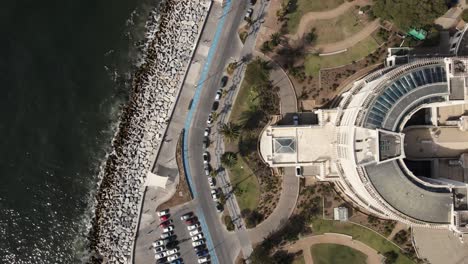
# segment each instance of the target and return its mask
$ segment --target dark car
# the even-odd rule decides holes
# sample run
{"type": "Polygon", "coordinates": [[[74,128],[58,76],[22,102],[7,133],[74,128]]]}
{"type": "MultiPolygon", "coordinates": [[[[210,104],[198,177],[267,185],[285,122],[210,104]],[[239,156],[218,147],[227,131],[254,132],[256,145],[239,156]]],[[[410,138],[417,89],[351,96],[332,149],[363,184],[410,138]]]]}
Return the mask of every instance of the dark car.
{"type": "Polygon", "coordinates": [[[250,4],[253,5],[257,4],[256,3],[256,0],[250,0],[250,4]]]}
{"type": "Polygon", "coordinates": [[[194,248],[198,253],[198,251],[202,251],[206,249],[205,245],[201,245],[194,248]]]}
{"type": "Polygon", "coordinates": [[[197,256],[200,257],[208,255],[208,250],[204,249],[206,250],[203,250],[196,252],[197,256]]]}
{"type": "Polygon", "coordinates": [[[225,87],[227,84],[228,80],[228,76],[223,76],[221,80],[221,87],[225,87]]]}
{"type": "Polygon", "coordinates": [[[171,220],[168,220],[160,224],[160,227],[167,227],[174,222],[170,219],[171,220]]]}
{"type": "Polygon", "coordinates": [[[217,110],[219,107],[219,101],[215,101],[212,106],[212,110],[211,108],[212,111],[217,111],[217,110]]]}

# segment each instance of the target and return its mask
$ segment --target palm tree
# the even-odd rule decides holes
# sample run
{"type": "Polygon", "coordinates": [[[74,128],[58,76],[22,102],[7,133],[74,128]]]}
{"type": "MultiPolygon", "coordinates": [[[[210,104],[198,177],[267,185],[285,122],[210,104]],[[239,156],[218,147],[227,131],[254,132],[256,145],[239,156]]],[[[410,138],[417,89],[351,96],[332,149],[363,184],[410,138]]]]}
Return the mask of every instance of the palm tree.
{"type": "Polygon", "coordinates": [[[275,47],[279,45],[281,40],[281,36],[280,33],[277,32],[271,35],[271,39],[270,40],[272,45],[275,47]]]}
{"type": "Polygon", "coordinates": [[[230,152],[225,152],[221,157],[221,162],[225,167],[230,168],[231,168],[236,165],[237,161],[237,157],[236,153],[230,152]]]}
{"type": "Polygon", "coordinates": [[[231,142],[237,139],[240,135],[240,126],[231,122],[227,122],[229,123],[222,124],[219,130],[220,133],[225,137],[228,142],[231,142]]]}

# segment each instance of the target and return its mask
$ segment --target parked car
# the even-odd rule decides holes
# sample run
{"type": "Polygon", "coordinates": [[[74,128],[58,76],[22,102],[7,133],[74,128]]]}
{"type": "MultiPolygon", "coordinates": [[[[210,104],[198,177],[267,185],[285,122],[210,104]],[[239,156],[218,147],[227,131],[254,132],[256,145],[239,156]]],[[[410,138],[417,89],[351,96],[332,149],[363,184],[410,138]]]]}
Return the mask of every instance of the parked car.
{"type": "Polygon", "coordinates": [[[296,114],[294,114],[293,117],[293,123],[295,126],[299,125],[299,116],[296,114]]]}
{"type": "Polygon", "coordinates": [[[183,264],[181,260],[182,259],[177,259],[175,260],[169,263],[174,264],[183,264]]]}
{"type": "Polygon", "coordinates": [[[210,125],[213,123],[213,117],[212,113],[210,113],[207,120],[207,124],[210,125]]]}
{"type": "Polygon", "coordinates": [[[210,132],[210,128],[208,127],[206,127],[204,131],[204,136],[207,137],[209,136],[210,132]]]}
{"type": "Polygon", "coordinates": [[[169,216],[168,215],[164,215],[160,217],[160,221],[163,222],[169,219],[169,216]]]}
{"type": "Polygon", "coordinates": [[[244,19],[245,20],[250,20],[252,16],[253,12],[253,8],[249,8],[246,13],[244,19]]]}
{"type": "Polygon", "coordinates": [[[194,224],[189,226],[186,228],[190,231],[194,230],[198,228],[199,228],[199,224],[194,224]]]}
{"type": "Polygon", "coordinates": [[[182,215],[180,219],[183,221],[190,219],[193,215],[193,213],[191,212],[189,212],[185,214],[183,215],[182,215]]]}
{"type": "Polygon", "coordinates": [[[174,226],[172,225],[167,226],[166,228],[164,228],[162,232],[169,232],[174,230],[174,226]]]}
{"type": "Polygon", "coordinates": [[[158,247],[153,248],[154,253],[158,253],[166,250],[165,249],[163,246],[160,246],[158,247]]]}
{"type": "Polygon", "coordinates": [[[221,203],[217,203],[216,208],[217,212],[220,213],[224,211],[224,207],[221,203]]]}
{"type": "Polygon", "coordinates": [[[204,164],[204,171],[206,176],[210,176],[210,172],[211,170],[209,164],[204,164]]]}
{"type": "Polygon", "coordinates": [[[197,223],[197,219],[193,218],[191,219],[189,219],[184,222],[188,225],[193,225],[197,223]]]}
{"type": "Polygon", "coordinates": [[[167,254],[170,255],[176,254],[176,253],[180,251],[176,248],[172,248],[174,249],[167,250],[167,254]]]}
{"type": "Polygon", "coordinates": [[[177,259],[181,256],[179,255],[181,254],[178,253],[174,254],[168,257],[167,259],[168,261],[172,261],[177,259]]]}
{"type": "Polygon", "coordinates": [[[222,90],[220,89],[216,92],[215,101],[215,102],[219,101],[221,99],[222,95],[222,90]]]}
{"type": "Polygon", "coordinates": [[[250,3],[252,6],[256,4],[256,0],[250,0],[250,3]]]}
{"type": "Polygon", "coordinates": [[[173,231],[169,231],[169,232],[162,233],[160,237],[161,239],[165,239],[173,236],[174,234],[174,232],[173,231]]]}
{"type": "Polygon", "coordinates": [[[198,251],[196,252],[201,251],[202,251],[206,249],[205,245],[202,245],[194,247],[195,251],[198,251]]]}
{"type": "Polygon", "coordinates": [[[211,194],[212,198],[214,201],[218,201],[219,199],[219,195],[218,195],[216,190],[211,190],[211,194]]]}
{"type": "Polygon", "coordinates": [[[157,264],[166,264],[167,262],[167,257],[163,257],[165,258],[161,258],[156,261],[157,264]]]}
{"type": "Polygon", "coordinates": [[[155,253],[155,258],[158,259],[159,259],[163,258],[167,256],[167,253],[165,252],[161,252],[156,254],[155,253]]]}
{"type": "Polygon", "coordinates": [[[189,231],[190,236],[194,236],[199,234],[202,232],[198,229],[195,230],[190,232],[189,231]]]}
{"type": "Polygon", "coordinates": [[[220,84],[222,88],[226,86],[228,81],[228,76],[223,76],[221,79],[221,84],[220,84]]]}
{"type": "Polygon", "coordinates": [[[203,142],[203,146],[206,150],[209,146],[209,144],[210,142],[208,137],[204,137],[203,142]]]}
{"type": "Polygon", "coordinates": [[[160,216],[161,217],[162,216],[169,215],[169,209],[164,209],[166,210],[162,210],[157,213],[159,217],[160,216]]]}
{"type": "Polygon", "coordinates": [[[211,188],[215,188],[216,187],[216,183],[214,178],[213,177],[209,177],[208,179],[209,185],[211,188]]]}
{"type": "Polygon", "coordinates": [[[161,240],[157,240],[153,242],[152,245],[154,248],[161,246],[165,245],[163,244],[165,243],[161,240]]]}
{"type": "Polygon", "coordinates": [[[170,219],[164,222],[159,225],[161,228],[166,227],[167,227],[174,222],[170,219]]]}
{"type": "Polygon", "coordinates": [[[212,107],[211,111],[213,111],[213,112],[218,110],[219,106],[219,101],[214,101],[212,107]]]}
{"type": "Polygon", "coordinates": [[[196,253],[198,257],[200,257],[207,256],[208,254],[208,250],[204,249],[205,250],[197,251],[196,253]]]}
{"type": "Polygon", "coordinates": [[[206,263],[210,260],[209,259],[208,257],[200,257],[202,258],[198,258],[198,263],[206,263]]]}
{"type": "Polygon", "coordinates": [[[204,164],[208,164],[209,160],[209,155],[208,151],[205,151],[203,154],[203,160],[204,164]]]}
{"type": "Polygon", "coordinates": [[[200,240],[192,242],[192,246],[195,247],[200,246],[205,244],[205,241],[203,240],[200,240]]]}
{"type": "Polygon", "coordinates": [[[196,235],[192,237],[191,236],[192,241],[195,241],[200,240],[204,238],[203,234],[199,234],[197,235],[196,235]]]}
{"type": "Polygon", "coordinates": [[[295,169],[295,173],[296,177],[302,177],[302,167],[300,166],[296,166],[295,169]]]}

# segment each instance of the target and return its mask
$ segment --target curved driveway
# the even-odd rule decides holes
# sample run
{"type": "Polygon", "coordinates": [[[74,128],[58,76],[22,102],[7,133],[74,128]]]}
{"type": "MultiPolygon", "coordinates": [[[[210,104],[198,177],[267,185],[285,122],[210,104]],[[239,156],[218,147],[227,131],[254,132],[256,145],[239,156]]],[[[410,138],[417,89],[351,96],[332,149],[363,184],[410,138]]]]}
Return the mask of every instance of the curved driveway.
{"type": "Polygon", "coordinates": [[[285,168],[283,177],[281,195],[278,203],[275,209],[270,216],[257,226],[255,228],[248,230],[248,234],[252,244],[256,244],[262,241],[266,237],[273,232],[277,230],[286,224],[294,209],[296,204],[299,192],[299,178],[295,176],[294,172],[294,168],[285,168]]]}
{"type": "Polygon", "coordinates": [[[302,250],[304,255],[305,263],[308,264],[313,264],[313,260],[310,249],[313,245],[326,243],[337,244],[347,246],[357,250],[367,255],[367,264],[382,264],[382,256],[378,254],[376,250],[357,240],[353,240],[352,237],[340,234],[331,233],[327,233],[323,235],[309,236],[305,237],[284,248],[290,252],[296,252],[302,250]]]}

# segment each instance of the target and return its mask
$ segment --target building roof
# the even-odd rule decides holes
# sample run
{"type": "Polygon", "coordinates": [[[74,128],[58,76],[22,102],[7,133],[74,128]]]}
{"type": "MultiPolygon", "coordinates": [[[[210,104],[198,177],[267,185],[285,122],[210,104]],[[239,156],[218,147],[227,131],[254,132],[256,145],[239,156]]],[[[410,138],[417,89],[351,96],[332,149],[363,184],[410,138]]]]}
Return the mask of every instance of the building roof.
{"type": "Polygon", "coordinates": [[[397,161],[390,161],[385,163],[369,165],[364,167],[373,185],[377,191],[382,197],[388,203],[397,210],[406,215],[418,220],[434,223],[449,223],[452,203],[452,194],[445,189],[438,190],[443,192],[436,192],[433,190],[423,189],[421,186],[417,185],[406,176],[398,165],[397,161]]]}

